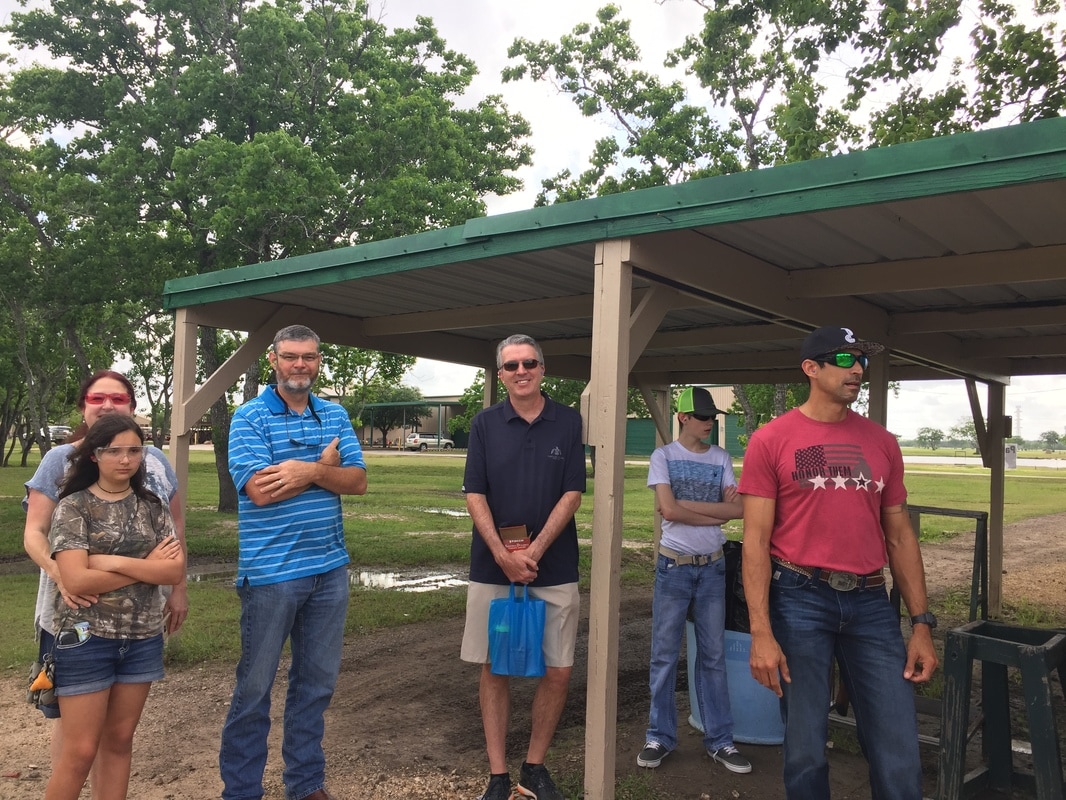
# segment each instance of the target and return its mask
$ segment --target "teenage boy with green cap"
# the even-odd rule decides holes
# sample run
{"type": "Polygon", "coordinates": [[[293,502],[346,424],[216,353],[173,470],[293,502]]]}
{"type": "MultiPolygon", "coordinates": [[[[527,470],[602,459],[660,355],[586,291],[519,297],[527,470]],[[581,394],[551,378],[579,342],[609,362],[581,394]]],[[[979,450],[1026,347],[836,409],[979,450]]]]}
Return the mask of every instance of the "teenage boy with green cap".
{"type": "Polygon", "coordinates": [[[728,520],[742,517],[742,508],[729,454],[724,449],[706,442],[719,411],[707,389],[690,386],[681,393],[677,405],[680,428],[678,439],[652,452],[647,484],[655,491],[657,509],[662,517],[662,533],[657,560],[654,591],[650,672],[651,703],[646,743],[636,759],[639,766],[655,769],[677,745],[676,675],[686,620],[691,610],[696,635],[695,686],[704,733],[703,743],[712,759],[734,773],[750,773],[752,764],[733,746],[733,725],[726,678],[724,625],[726,574],[723,548],[725,537],[720,526],[728,520]]]}

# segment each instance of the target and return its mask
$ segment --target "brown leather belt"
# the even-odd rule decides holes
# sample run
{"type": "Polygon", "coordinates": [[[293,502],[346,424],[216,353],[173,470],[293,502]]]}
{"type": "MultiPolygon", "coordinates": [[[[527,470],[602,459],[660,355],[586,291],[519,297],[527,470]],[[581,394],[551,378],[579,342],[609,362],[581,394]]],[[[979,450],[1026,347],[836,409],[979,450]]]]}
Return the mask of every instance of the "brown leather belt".
{"type": "Polygon", "coordinates": [[[721,559],[725,555],[722,549],[708,555],[682,555],[664,546],[660,545],[658,549],[659,554],[673,561],[678,565],[689,565],[702,566],[713,563],[721,559]]]}
{"type": "Polygon", "coordinates": [[[815,578],[826,582],[832,588],[838,591],[850,591],[856,589],[866,589],[885,586],[886,580],[882,570],[863,575],[844,571],[837,571],[814,567],[798,565],[782,559],[772,558],[773,563],[792,571],[810,578],[815,578]]]}

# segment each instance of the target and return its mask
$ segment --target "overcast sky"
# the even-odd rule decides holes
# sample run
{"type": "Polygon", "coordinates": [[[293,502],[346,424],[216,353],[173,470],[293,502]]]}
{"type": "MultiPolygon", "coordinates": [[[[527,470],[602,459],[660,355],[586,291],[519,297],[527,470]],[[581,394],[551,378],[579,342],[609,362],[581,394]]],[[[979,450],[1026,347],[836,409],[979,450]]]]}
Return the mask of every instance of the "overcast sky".
{"type": "MultiPolygon", "coordinates": [[[[541,180],[567,167],[576,170],[584,168],[591,143],[611,131],[605,122],[583,119],[569,98],[558,94],[550,84],[527,81],[502,85],[498,77],[508,62],[506,50],[516,37],[556,40],[580,22],[593,22],[596,11],[606,0],[371,0],[374,15],[390,28],[411,26],[417,14],[431,17],[448,46],[473,58],[480,72],[470,94],[472,102],[488,94],[501,94],[512,111],[521,112],[533,127],[534,165],[520,173],[527,187],[517,195],[489,200],[490,215],[531,208],[541,180]]],[[[647,70],[665,74],[662,64],[667,51],[679,45],[685,35],[699,29],[702,9],[692,0],[612,0],[632,24],[647,70]]],[[[962,381],[937,381],[905,383],[899,398],[889,398],[889,429],[909,439],[920,427],[931,426],[946,430],[970,413],[962,381]]],[[[1014,431],[1032,440],[1045,430],[1066,431],[1066,377],[1019,378],[1007,389],[1007,413],[1015,417],[1014,431]]],[[[476,369],[421,360],[407,381],[429,396],[461,393],[473,380],[476,369]]],[[[19,8],[14,0],[0,0],[0,20],[6,22],[11,11],[19,8]]]]}

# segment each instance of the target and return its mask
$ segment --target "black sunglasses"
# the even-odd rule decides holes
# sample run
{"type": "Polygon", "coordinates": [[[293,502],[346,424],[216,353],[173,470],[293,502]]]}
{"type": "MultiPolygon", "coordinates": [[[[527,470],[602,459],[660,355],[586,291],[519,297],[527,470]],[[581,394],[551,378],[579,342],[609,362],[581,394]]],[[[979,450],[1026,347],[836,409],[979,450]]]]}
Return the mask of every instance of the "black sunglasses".
{"type": "Polygon", "coordinates": [[[708,421],[714,418],[715,415],[707,415],[694,413],[690,413],[689,415],[699,421],[704,422],[708,421]]]}
{"type": "Polygon", "coordinates": [[[837,352],[822,356],[816,360],[822,363],[831,364],[838,367],[848,369],[850,369],[857,361],[864,370],[868,367],[869,361],[869,357],[865,354],[856,354],[849,352],[837,352]]]}
{"type": "Polygon", "coordinates": [[[502,369],[508,372],[516,372],[520,364],[524,369],[529,370],[537,369],[541,362],[537,359],[525,359],[521,361],[512,361],[504,362],[501,366],[502,369]]]}

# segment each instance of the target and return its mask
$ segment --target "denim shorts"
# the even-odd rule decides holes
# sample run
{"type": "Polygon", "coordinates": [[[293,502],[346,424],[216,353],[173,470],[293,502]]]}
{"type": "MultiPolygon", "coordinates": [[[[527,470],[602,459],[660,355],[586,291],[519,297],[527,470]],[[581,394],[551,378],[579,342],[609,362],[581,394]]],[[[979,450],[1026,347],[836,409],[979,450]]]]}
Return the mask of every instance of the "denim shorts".
{"type": "Polygon", "coordinates": [[[112,639],[91,635],[83,640],[67,645],[57,644],[55,650],[56,696],[67,696],[93,693],[107,689],[117,683],[149,683],[163,678],[163,635],[158,634],[146,639],[112,639]]]}

